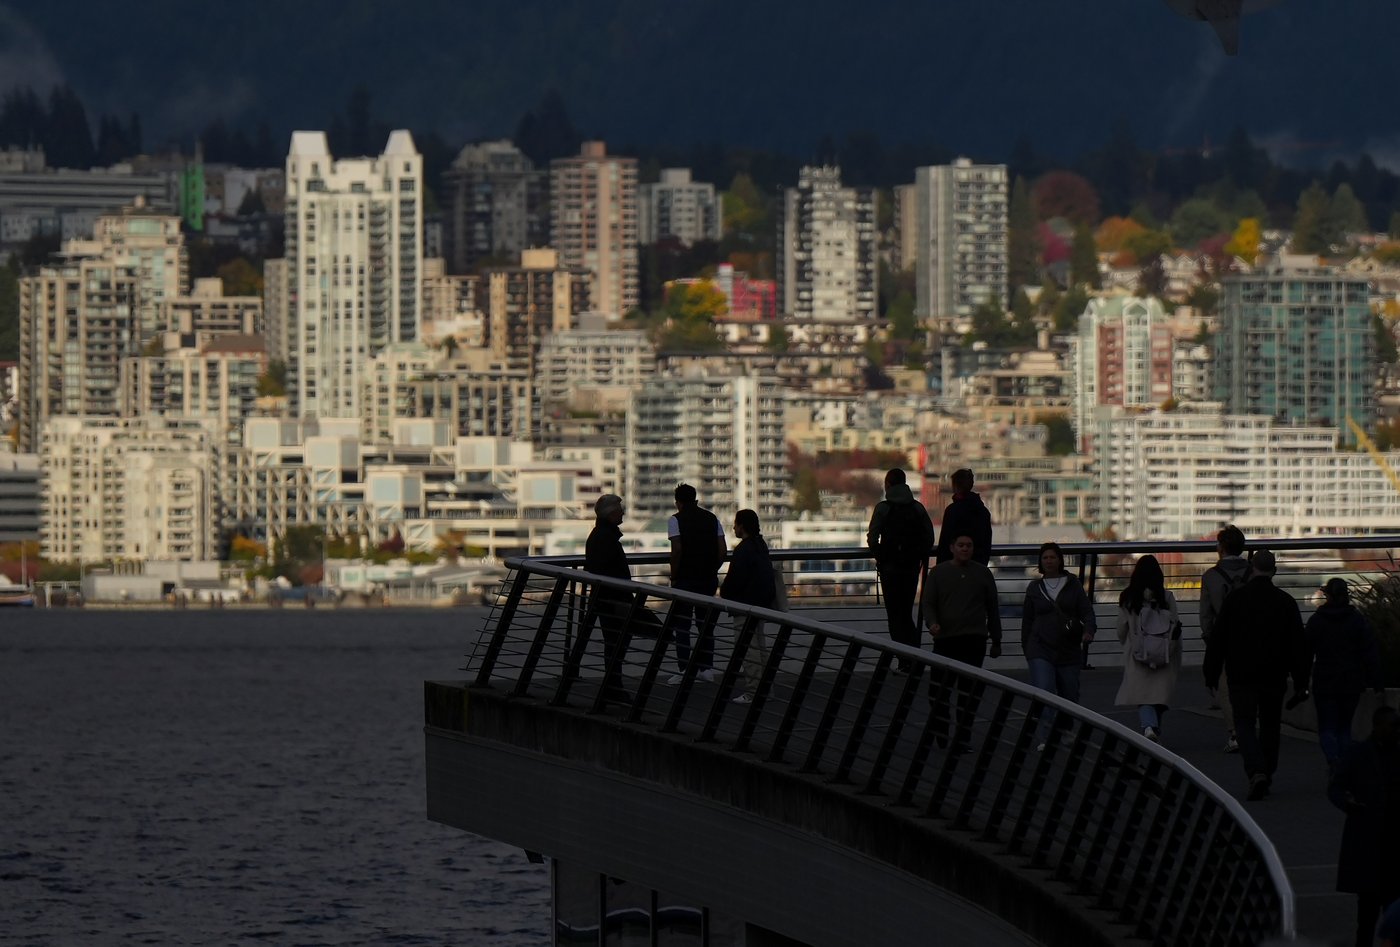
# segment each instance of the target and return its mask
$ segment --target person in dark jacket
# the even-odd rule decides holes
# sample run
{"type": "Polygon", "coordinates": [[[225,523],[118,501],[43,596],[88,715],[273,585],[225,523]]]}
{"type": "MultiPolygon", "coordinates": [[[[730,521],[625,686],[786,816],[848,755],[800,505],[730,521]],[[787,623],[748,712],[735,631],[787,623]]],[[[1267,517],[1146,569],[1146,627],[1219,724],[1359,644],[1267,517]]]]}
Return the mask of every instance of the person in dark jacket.
{"type": "MultiPolygon", "coordinates": [[[[1234,525],[1227,525],[1217,533],[1217,547],[1218,561],[1202,575],[1199,605],[1199,625],[1202,639],[1208,655],[1214,646],[1213,632],[1217,618],[1227,596],[1246,582],[1248,577],[1249,562],[1245,555],[1246,539],[1242,531],[1234,525]]],[[[1211,688],[1220,708],[1227,733],[1224,749],[1226,753],[1239,753],[1235,721],[1229,698],[1228,674],[1222,674],[1217,687],[1211,688]]]]}
{"type": "Polygon", "coordinates": [[[1386,904],[1400,897],[1400,779],[1400,714],[1392,707],[1380,707],[1373,713],[1371,737],[1349,747],[1342,757],[1329,786],[1329,799],[1346,814],[1338,860],[1337,891],[1357,894],[1357,926],[1355,942],[1358,947],[1369,947],[1379,914],[1386,904]]]}
{"type": "MultiPolygon", "coordinates": [[[[903,469],[894,468],[885,475],[885,498],[874,507],[867,535],[867,542],[879,570],[879,579],[885,603],[889,633],[892,640],[913,648],[921,647],[920,625],[914,619],[914,606],[921,574],[925,571],[934,542],[934,530],[927,511],[913,496],[903,469]]],[[[908,670],[908,661],[900,660],[899,670],[908,670]]]]}
{"type": "Polygon", "coordinates": [[[1249,784],[1248,798],[1254,802],[1268,796],[1278,762],[1282,710],[1289,676],[1294,679],[1295,695],[1290,707],[1308,696],[1308,669],[1303,624],[1297,602],[1286,591],[1275,586],[1276,561],[1272,552],[1264,548],[1253,553],[1249,581],[1226,597],[1214,627],[1211,644],[1206,653],[1205,676],[1207,686],[1215,690],[1223,673],[1228,678],[1239,746],[1249,784]]]}
{"type": "Polygon", "coordinates": [[[1021,641],[1032,685],[1078,703],[1082,645],[1092,641],[1096,631],[1096,623],[1092,603],[1076,577],[1065,571],[1062,551],[1058,543],[1048,542],[1040,546],[1039,569],[1043,578],[1031,582],[1027,588],[1023,604],[1021,641]]]}
{"type": "MultiPolygon", "coordinates": [[[[738,543],[732,551],[728,570],[719,590],[719,596],[727,600],[767,608],[773,607],[776,597],[775,576],[766,541],[762,535],[759,517],[753,509],[743,509],[736,512],[733,530],[738,543]]],[[[731,698],[734,703],[750,703],[752,692],[757,686],[767,655],[767,644],[762,622],[755,625],[753,636],[745,653],[742,668],[745,689],[731,698]]]]}
{"type": "MultiPolygon", "coordinates": [[[[620,525],[624,518],[625,508],[621,497],[606,493],[595,504],[596,522],[585,543],[585,571],[601,576],[630,580],[631,574],[625,551],[622,546],[620,525]]],[[[590,611],[602,629],[605,663],[611,669],[634,598],[631,593],[596,585],[590,592],[590,611]]],[[[631,696],[623,687],[620,661],[616,670],[606,675],[604,687],[609,700],[631,702],[631,696]]]]}
{"type": "Polygon", "coordinates": [[[952,543],[960,536],[965,535],[972,537],[974,545],[972,559],[984,565],[989,564],[992,544],[992,525],[990,513],[977,493],[973,491],[974,475],[972,469],[960,468],[949,477],[954,492],[953,498],[944,511],[934,555],[937,564],[953,559],[952,543]]]}
{"type": "MultiPolygon", "coordinates": [[[[674,495],[677,512],[668,519],[668,537],[671,545],[670,574],[672,587],[705,596],[714,596],[718,586],[718,569],[725,560],[727,552],[724,529],[714,514],[698,505],[697,492],[693,486],[684,483],[677,486],[674,495]]],[[[694,617],[700,626],[698,639],[693,649],[690,638],[692,607],[689,603],[676,602],[671,611],[679,671],[667,681],[671,684],[680,684],[692,657],[698,666],[697,679],[708,682],[714,680],[712,631],[707,632],[708,610],[701,609],[694,617]]]]}
{"type": "MultiPolygon", "coordinates": [[[[1002,630],[996,581],[990,569],[972,559],[974,546],[972,537],[963,535],[953,543],[954,559],[938,565],[928,574],[923,597],[923,615],[933,641],[933,653],[976,667],[982,667],[990,638],[992,658],[1001,657],[1002,630]]],[[[929,698],[935,721],[935,734],[940,746],[947,745],[950,717],[953,723],[955,752],[963,752],[970,746],[973,680],[959,675],[956,679],[957,700],[956,715],[948,712],[952,696],[946,689],[931,688],[929,698]]]]}
{"type": "Polygon", "coordinates": [[[1351,727],[1362,692],[1366,685],[1380,689],[1378,644],[1369,623],[1349,601],[1349,587],[1344,579],[1334,577],[1323,586],[1325,601],[1309,619],[1305,627],[1305,639],[1312,662],[1312,690],[1317,716],[1319,742],[1330,770],[1334,770],[1351,741],[1351,727]]]}

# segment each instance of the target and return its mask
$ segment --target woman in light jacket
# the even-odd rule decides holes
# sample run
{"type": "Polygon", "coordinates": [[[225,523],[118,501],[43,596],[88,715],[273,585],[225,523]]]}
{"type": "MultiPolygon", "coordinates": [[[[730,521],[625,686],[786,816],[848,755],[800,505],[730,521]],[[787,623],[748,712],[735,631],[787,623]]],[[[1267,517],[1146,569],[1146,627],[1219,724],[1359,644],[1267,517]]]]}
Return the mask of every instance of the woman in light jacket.
{"type": "Polygon", "coordinates": [[[1123,645],[1123,678],[1115,700],[1117,706],[1138,706],[1140,731],[1154,743],[1160,739],[1163,718],[1169,707],[1181,665],[1180,621],[1175,597],[1165,587],[1163,570],[1155,556],[1145,555],[1137,561],[1128,584],[1120,595],[1116,634],[1123,645]],[[1136,642],[1141,629],[1144,615],[1148,610],[1167,611],[1170,623],[1169,660],[1159,667],[1152,667],[1134,658],[1136,642]]]}

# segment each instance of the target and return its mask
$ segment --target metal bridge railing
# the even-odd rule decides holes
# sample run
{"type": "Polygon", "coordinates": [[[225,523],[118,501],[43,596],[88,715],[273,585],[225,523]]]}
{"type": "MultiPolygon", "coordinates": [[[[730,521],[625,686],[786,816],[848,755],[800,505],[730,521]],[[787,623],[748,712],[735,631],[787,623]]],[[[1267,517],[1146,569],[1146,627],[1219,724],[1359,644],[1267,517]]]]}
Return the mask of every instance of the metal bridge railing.
{"type": "MultiPolygon", "coordinates": [[[[1235,799],[1182,759],[1107,718],[1008,678],[893,643],[883,636],[883,613],[871,604],[793,592],[803,573],[786,573],[792,611],[774,612],[642,582],[629,582],[583,573],[578,559],[512,560],[501,598],[467,663],[473,688],[503,688],[511,695],[618,716],[630,724],[715,743],[768,765],[794,768],[845,785],[969,836],[1079,895],[1082,909],[1126,925],[1132,935],[1160,944],[1249,945],[1294,931],[1293,894],[1272,844],[1235,799]],[[693,611],[692,644],[714,649],[712,675],[695,659],[682,666],[676,657],[675,634],[683,611],[693,611]],[[899,659],[914,663],[907,675],[894,670],[899,659]],[[610,596],[623,606],[597,609],[610,596]]],[[[1186,581],[1216,561],[1212,543],[1067,545],[1064,549],[1105,615],[1114,609],[1134,555],[1149,551],[1163,558],[1189,617],[1198,598],[1186,581]]],[[[1278,582],[1303,597],[1329,575],[1361,576],[1385,571],[1398,538],[1273,542],[1282,564],[1278,582]]],[[[1036,546],[998,549],[998,582],[1027,579],[1036,546]]],[[[864,549],[773,551],[778,565],[818,558],[859,560],[864,549]]],[[[1022,588],[1005,594],[1007,644],[1017,642],[1022,588]]],[[[643,578],[653,578],[666,557],[648,554],[630,559],[643,578]]]]}

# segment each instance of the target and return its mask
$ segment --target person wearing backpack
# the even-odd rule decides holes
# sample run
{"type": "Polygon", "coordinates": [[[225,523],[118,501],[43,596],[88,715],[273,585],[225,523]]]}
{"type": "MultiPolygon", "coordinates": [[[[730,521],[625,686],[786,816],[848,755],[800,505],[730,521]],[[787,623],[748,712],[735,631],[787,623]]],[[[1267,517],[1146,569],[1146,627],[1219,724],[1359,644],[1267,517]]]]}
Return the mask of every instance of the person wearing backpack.
{"type": "Polygon", "coordinates": [[[1159,742],[1164,716],[1170,706],[1181,663],[1181,626],[1175,597],[1165,587],[1163,570],[1155,556],[1147,555],[1137,561],[1128,584],[1120,595],[1117,628],[1118,639],[1123,645],[1124,663],[1123,678],[1114,703],[1120,706],[1137,706],[1140,730],[1147,739],[1159,742]]]}
{"type": "MultiPolygon", "coordinates": [[[[1215,650],[1214,631],[1217,619],[1228,595],[1245,584],[1249,573],[1249,562],[1244,555],[1246,542],[1243,532],[1233,525],[1227,525],[1217,533],[1218,562],[1202,575],[1199,611],[1199,623],[1207,657],[1215,650]]],[[[1211,688],[1219,703],[1227,731],[1227,739],[1223,749],[1227,753],[1237,753],[1240,749],[1236,734],[1235,718],[1229,696],[1228,674],[1222,674],[1217,688],[1211,688]]]]}
{"type": "Polygon", "coordinates": [[[992,544],[992,528],[991,515],[978,493],[973,490],[975,480],[973,470],[962,467],[949,476],[953,492],[952,500],[944,510],[937,544],[934,551],[935,563],[950,561],[953,557],[952,545],[960,536],[966,535],[972,537],[974,544],[973,560],[987,566],[990,560],[992,544]]]}
{"type": "MultiPolygon", "coordinates": [[[[877,564],[891,640],[915,648],[921,647],[920,628],[914,617],[914,606],[921,574],[926,568],[934,543],[934,529],[927,511],[913,496],[902,469],[894,468],[885,475],[885,498],[874,508],[867,535],[867,544],[877,564]]],[[[897,666],[900,671],[908,671],[910,662],[901,659],[897,666]]]]}
{"type": "MultiPolygon", "coordinates": [[[[704,596],[714,596],[718,588],[718,570],[728,556],[724,528],[714,514],[698,505],[697,490],[691,485],[683,483],[677,486],[674,494],[677,512],[668,519],[668,535],[670,542],[670,575],[672,587],[704,596]]],[[[707,682],[714,681],[712,629],[706,629],[709,617],[706,610],[698,610],[694,616],[699,626],[699,637],[693,649],[691,642],[692,605],[678,601],[671,608],[678,672],[667,680],[667,684],[680,684],[692,657],[698,665],[697,679],[707,682]]]]}

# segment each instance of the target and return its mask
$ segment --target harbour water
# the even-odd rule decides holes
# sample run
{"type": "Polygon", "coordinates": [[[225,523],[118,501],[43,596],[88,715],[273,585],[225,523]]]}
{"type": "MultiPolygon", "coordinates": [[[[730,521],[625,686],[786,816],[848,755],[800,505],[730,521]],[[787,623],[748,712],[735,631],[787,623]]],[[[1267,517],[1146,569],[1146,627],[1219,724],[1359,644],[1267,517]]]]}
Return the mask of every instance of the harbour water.
{"type": "Polygon", "coordinates": [[[548,942],[548,872],[511,847],[431,823],[425,817],[421,681],[456,678],[482,615],[481,610],[15,611],[0,615],[0,944],[405,944],[538,945],[548,942]]]}

